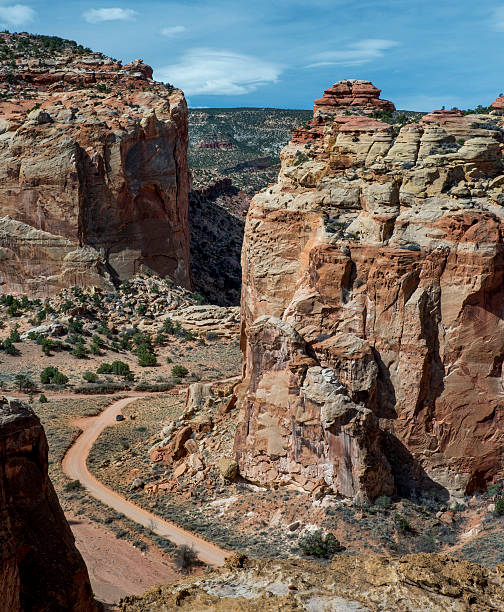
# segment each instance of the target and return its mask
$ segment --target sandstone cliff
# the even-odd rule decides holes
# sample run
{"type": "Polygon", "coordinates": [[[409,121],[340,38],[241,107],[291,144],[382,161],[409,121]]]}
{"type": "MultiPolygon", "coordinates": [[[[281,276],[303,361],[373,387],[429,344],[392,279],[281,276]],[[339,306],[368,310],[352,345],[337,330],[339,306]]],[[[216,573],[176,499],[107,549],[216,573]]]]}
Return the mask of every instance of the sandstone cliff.
{"type": "Polygon", "coordinates": [[[279,182],[254,197],[247,219],[243,252],[242,329],[244,380],[237,392],[241,415],[234,446],[241,473],[252,481],[273,486],[288,484],[309,490],[326,489],[347,496],[369,497],[431,487],[444,497],[481,490],[498,475],[502,476],[503,427],[504,289],[503,207],[504,199],[503,129],[498,117],[467,115],[459,111],[435,111],[413,124],[397,126],[349,113],[316,117],[283,151],[279,182]]]}
{"type": "Polygon", "coordinates": [[[59,39],[26,35],[0,34],[0,275],[2,292],[47,296],[68,285],[110,286],[113,281],[130,277],[143,266],[186,287],[190,287],[188,219],[187,108],[182,92],[152,80],[152,69],[139,60],[127,65],[59,39]]]}
{"type": "Polygon", "coordinates": [[[0,443],[2,455],[1,466],[0,501],[0,609],[11,612],[24,611],[65,612],[72,611],[85,612],[98,610],[98,606],[94,603],[86,567],[74,543],[74,539],[48,476],[48,449],[46,437],[39,420],[25,403],[12,399],[1,398],[0,403],[0,443]]]}

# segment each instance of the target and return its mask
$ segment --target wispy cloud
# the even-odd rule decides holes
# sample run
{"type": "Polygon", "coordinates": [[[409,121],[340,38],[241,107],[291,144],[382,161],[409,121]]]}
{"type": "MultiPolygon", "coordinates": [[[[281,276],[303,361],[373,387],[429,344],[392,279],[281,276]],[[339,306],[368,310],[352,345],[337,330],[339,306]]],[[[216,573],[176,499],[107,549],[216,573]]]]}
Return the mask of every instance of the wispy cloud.
{"type": "Polygon", "coordinates": [[[85,20],[90,23],[96,23],[110,21],[133,21],[138,13],[132,9],[114,8],[99,8],[97,9],[91,9],[83,13],[85,20]]]}
{"type": "Polygon", "coordinates": [[[187,31],[186,27],[181,25],[178,25],[174,26],[166,27],[161,30],[161,34],[164,36],[168,37],[172,37],[187,31]]]}
{"type": "Polygon", "coordinates": [[[181,58],[179,62],[156,71],[156,78],[165,81],[172,83],[184,90],[187,95],[241,95],[249,93],[262,85],[277,81],[282,71],[282,67],[274,63],[263,60],[259,58],[230,51],[201,48],[189,51],[181,58]]]}
{"type": "Polygon", "coordinates": [[[385,51],[399,45],[395,41],[383,39],[365,39],[347,46],[345,49],[325,52],[317,54],[312,57],[314,61],[306,67],[310,68],[333,65],[341,65],[352,66],[361,65],[383,57],[385,51]]]}
{"type": "Polygon", "coordinates": [[[494,28],[499,31],[504,31],[504,6],[495,9],[493,17],[494,18],[493,20],[494,28]]]}
{"type": "Polygon", "coordinates": [[[1,6],[0,9],[0,24],[4,25],[7,24],[16,26],[25,24],[33,21],[35,17],[36,13],[33,9],[26,5],[16,4],[17,5],[1,6]]]}

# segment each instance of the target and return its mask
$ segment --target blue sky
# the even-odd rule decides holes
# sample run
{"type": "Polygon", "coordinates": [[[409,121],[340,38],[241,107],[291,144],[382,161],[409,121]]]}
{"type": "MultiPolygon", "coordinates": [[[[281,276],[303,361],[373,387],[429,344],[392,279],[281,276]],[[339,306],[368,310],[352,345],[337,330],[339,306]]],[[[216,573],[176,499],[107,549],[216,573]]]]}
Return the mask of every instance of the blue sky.
{"type": "Polygon", "coordinates": [[[191,106],[229,107],[234,106],[266,106],[288,108],[310,108],[314,99],[333,83],[344,78],[368,79],[383,90],[382,96],[393,101],[398,108],[428,111],[442,106],[467,108],[492,102],[504,88],[504,0],[278,0],[181,0],[177,1],[149,0],[76,1],[60,0],[0,0],[0,27],[15,31],[27,31],[66,37],[125,61],[140,57],[153,66],[157,79],[170,82],[184,89],[191,106]]]}

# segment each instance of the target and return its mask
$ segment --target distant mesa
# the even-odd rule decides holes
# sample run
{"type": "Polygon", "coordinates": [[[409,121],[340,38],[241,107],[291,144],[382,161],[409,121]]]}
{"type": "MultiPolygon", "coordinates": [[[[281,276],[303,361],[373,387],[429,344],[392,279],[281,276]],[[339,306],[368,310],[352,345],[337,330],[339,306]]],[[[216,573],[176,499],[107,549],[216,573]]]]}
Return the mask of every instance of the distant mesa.
{"type": "Polygon", "coordinates": [[[370,114],[376,111],[381,111],[392,112],[396,110],[394,104],[387,100],[380,99],[381,90],[375,87],[370,81],[349,79],[340,81],[331,88],[324,91],[324,95],[319,99],[314,101],[314,115],[323,114],[341,114],[348,110],[360,114],[370,114]]]}

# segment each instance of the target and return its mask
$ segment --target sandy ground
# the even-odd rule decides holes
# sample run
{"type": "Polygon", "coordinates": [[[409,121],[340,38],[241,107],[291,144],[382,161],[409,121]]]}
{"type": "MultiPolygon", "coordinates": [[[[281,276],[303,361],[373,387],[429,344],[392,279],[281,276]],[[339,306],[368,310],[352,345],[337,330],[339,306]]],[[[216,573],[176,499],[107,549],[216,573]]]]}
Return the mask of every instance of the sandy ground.
{"type": "Polygon", "coordinates": [[[112,603],[127,595],[141,595],[148,589],[155,586],[172,582],[180,578],[180,574],[175,571],[173,567],[164,563],[160,554],[154,551],[143,553],[128,541],[117,539],[114,534],[105,528],[99,526],[85,518],[66,515],[76,540],[77,547],[81,553],[87,566],[93,590],[97,599],[105,603],[112,603]]]}
{"type": "Polygon", "coordinates": [[[209,565],[217,566],[223,565],[229,553],[215,545],[142,508],[137,506],[100,482],[88,471],[86,461],[93,444],[105,428],[116,424],[116,415],[120,414],[123,408],[138,398],[128,397],[119,400],[110,405],[98,416],[80,421],[83,431],[67,452],[62,462],[63,471],[72,479],[79,480],[89,493],[107,505],[138,523],[143,525],[162,537],[166,537],[177,545],[186,544],[194,547],[201,561],[209,565]]]}

